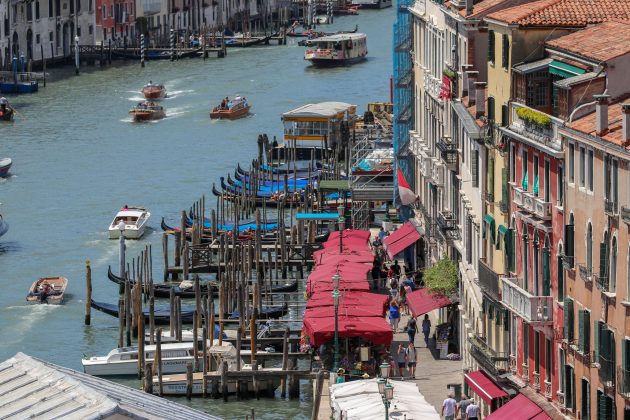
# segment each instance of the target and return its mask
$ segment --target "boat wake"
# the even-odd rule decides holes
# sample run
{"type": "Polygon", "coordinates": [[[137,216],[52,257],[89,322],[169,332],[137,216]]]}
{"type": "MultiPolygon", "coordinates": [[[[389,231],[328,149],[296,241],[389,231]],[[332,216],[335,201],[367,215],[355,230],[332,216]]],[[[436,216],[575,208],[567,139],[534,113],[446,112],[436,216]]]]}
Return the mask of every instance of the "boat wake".
{"type": "Polygon", "coordinates": [[[167,98],[165,99],[174,99],[180,96],[184,96],[195,92],[195,90],[174,90],[172,91],[167,91],[167,98]]]}
{"type": "Polygon", "coordinates": [[[39,324],[41,320],[49,317],[54,311],[61,310],[62,305],[34,304],[26,305],[10,306],[0,310],[1,317],[6,325],[11,325],[14,331],[10,334],[7,334],[3,340],[2,345],[7,345],[16,344],[22,342],[24,338],[31,337],[31,330],[39,324]],[[11,337],[10,341],[5,340],[9,337],[11,337]]]}
{"type": "Polygon", "coordinates": [[[136,103],[145,101],[146,99],[142,96],[134,96],[129,98],[128,99],[128,100],[136,103]]]}

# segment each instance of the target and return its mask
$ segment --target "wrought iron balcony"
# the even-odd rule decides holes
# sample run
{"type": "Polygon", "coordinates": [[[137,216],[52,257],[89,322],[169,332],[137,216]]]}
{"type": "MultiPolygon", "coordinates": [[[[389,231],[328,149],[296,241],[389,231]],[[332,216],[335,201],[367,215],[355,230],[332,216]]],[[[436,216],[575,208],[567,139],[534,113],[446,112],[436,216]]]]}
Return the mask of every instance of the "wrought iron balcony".
{"type": "Polygon", "coordinates": [[[595,283],[597,288],[605,292],[609,292],[609,277],[607,276],[602,276],[598,273],[594,273],[592,277],[596,278],[595,279],[595,283]]]}
{"type": "Polygon", "coordinates": [[[534,200],[534,214],[539,218],[543,220],[550,220],[552,215],[552,206],[551,202],[546,201],[540,197],[536,197],[534,200]]]}
{"type": "Polygon", "coordinates": [[[572,256],[562,255],[562,264],[564,269],[567,270],[572,270],[574,267],[574,256],[572,256]]]}
{"type": "Polygon", "coordinates": [[[456,145],[452,141],[449,137],[441,137],[436,144],[437,149],[440,151],[441,158],[443,161],[446,167],[450,170],[456,171],[458,164],[458,153],[456,145]]]}
{"type": "Polygon", "coordinates": [[[623,206],[621,208],[621,217],[623,221],[627,224],[630,224],[630,208],[623,206]]]}
{"type": "Polygon", "coordinates": [[[625,369],[621,366],[617,366],[617,393],[627,400],[630,400],[630,371],[625,369]]]}
{"type": "Polygon", "coordinates": [[[438,161],[433,163],[432,170],[432,175],[431,177],[436,185],[444,185],[446,176],[445,173],[446,173],[445,166],[440,162],[438,161]]]}
{"type": "Polygon", "coordinates": [[[614,360],[611,360],[604,356],[605,355],[599,354],[599,376],[601,381],[605,388],[609,389],[615,386],[615,369],[614,360]]]}
{"type": "Polygon", "coordinates": [[[592,268],[587,267],[585,264],[578,264],[578,269],[580,277],[585,283],[589,283],[589,285],[592,281],[592,268]]]}
{"type": "Polygon", "coordinates": [[[486,264],[486,258],[480,258],[478,268],[478,281],[479,285],[483,292],[494,299],[498,301],[500,293],[499,292],[499,276],[491,267],[486,264]]]}
{"type": "Polygon", "coordinates": [[[440,228],[444,230],[452,230],[457,229],[457,222],[455,214],[453,212],[446,210],[438,212],[437,221],[440,228]]]}
{"type": "Polygon", "coordinates": [[[609,199],[605,199],[604,206],[604,211],[606,215],[613,217],[615,217],[619,215],[619,210],[618,203],[609,199]]]}
{"type": "Polygon", "coordinates": [[[534,296],[520,286],[520,280],[516,278],[510,278],[504,277],[502,280],[502,291],[501,302],[504,306],[530,324],[549,325],[553,322],[553,296],[534,296]]]}
{"type": "Polygon", "coordinates": [[[498,376],[508,371],[510,358],[508,354],[509,353],[497,352],[490,348],[482,338],[475,336],[469,339],[471,347],[471,356],[489,373],[494,376],[498,376]]]}

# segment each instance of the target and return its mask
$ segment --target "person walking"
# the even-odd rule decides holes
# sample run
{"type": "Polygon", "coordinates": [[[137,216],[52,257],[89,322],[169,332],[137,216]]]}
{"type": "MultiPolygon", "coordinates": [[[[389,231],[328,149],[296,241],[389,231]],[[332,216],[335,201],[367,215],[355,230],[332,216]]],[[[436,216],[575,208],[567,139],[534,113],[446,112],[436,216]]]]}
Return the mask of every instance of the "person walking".
{"type": "Polygon", "coordinates": [[[405,353],[407,361],[407,366],[409,373],[410,378],[415,379],[415,373],[417,361],[417,355],[413,341],[410,341],[405,349],[405,353]]]}
{"type": "Polygon", "coordinates": [[[385,232],[383,227],[381,227],[379,232],[378,235],[379,240],[382,244],[383,241],[386,237],[386,232],[385,232]]]}
{"type": "Polygon", "coordinates": [[[471,402],[468,406],[466,410],[466,416],[467,420],[481,420],[481,411],[475,400],[471,400],[471,402]]]}
{"type": "Polygon", "coordinates": [[[396,353],[396,357],[398,372],[401,379],[404,379],[404,373],[406,362],[406,351],[402,343],[399,343],[399,345],[396,353]]]}
{"type": "Polygon", "coordinates": [[[460,419],[462,420],[466,420],[467,418],[466,412],[467,408],[472,402],[472,400],[468,398],[466,394],[462,394],[460,402],[459,401],[458,406],[460,414],[460,419]]]}
{"type": "Polygon", "coordinates": [[[411,317],[410,317],[407,323],[407,332],[409,339],[409,341],[413,343],[415,341],[415,337],[417,330],[417,323],[415,318],[411,317]]]}
{"type": "Polygon", "coordinates": [[[441,411],[441,416],[446,420],[454,420],[456,412],[456,402],[453,396],[452,390],[447,396],[443,403],[441,411]]]}
{"type": "Polygon", "coordinates": [[[400,317],[400,313],[397,301],[396,300],[392,300],[389,311],[390,313],[390,324],[394,333],[397,330],[400,317]]]}
{"type": "Polygon", "coordinates": [[[429,347],[429,338],[431,327],[431,322],[429,319],[428,314],[425,314],[422,324],[422,333],[423,331],[426,346],[429,347]]]}

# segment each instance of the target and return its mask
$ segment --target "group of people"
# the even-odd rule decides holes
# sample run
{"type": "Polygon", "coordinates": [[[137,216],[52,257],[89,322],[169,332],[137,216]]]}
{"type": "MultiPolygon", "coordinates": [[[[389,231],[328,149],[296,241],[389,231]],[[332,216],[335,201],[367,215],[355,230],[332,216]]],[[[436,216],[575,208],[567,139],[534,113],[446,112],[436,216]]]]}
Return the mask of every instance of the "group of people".
{"type": "Polygon", "coordinates": [[[466,394],[462,394],[460,402],[458,402],[454,399],[454,395],[451,391],[443,402],[441,412],[441,416],[446,420],[452,420],[456,419],[467,420],[481,420],[481,409],[474,399],[468,398],[466,394]]]}

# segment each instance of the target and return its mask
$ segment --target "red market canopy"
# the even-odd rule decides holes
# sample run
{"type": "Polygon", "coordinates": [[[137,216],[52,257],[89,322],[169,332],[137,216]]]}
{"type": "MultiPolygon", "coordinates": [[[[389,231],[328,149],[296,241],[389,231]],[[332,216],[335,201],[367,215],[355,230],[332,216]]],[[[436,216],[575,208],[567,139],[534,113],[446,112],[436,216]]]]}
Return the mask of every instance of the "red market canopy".
{"type": "MultiPolygon", "coordinates": [[[[393,338],[393,333],[389,324],[381,317],[347,317],[343,316],[338,318],[338,334],[340,338],[347,338],[360,337],[374,344],[390,345],[393,338]]],[[[318,346],[334,339],[335,323],[334,317],[330,318],[306,318],[304,321],[304,331],[309,337],[311,345],[318,346]]]]}
{"type": "Polygon", "coordinates": [[[490,405],[494,399],[500,398],[509,396],[506,392],[497,385],[482,371],[474,371],[465,374],[465,381],[474,392],[483,400],[490,405]]]}
{"type": "Polygon", "coordinates": [[[537,405],[523,394],[518,394],[518,395],[485,418],[489,420],[492,419],[500,420],[498,419],[523,420],[543,420],[552,419],[543,410],[542,408],[537,405]]]}
{"type": "Polygon", "coordinates": [[[354,263],[372,263],[374,260],[374,256],[372,252],[368,250],[362,251],[348,251],[341,254],[336,250],[330,249],[321,249],[313,253],[313,257],[315,265],[342,264],[347,262],[354,263]]]}
{"type": "Polygon", "coordinates": [[[394,256],[401,252],[421,238],[421,237],[414,225],[409,222],[406,222],[397,230],[385,238],[383,241],[384,248],[387,252],[390,259],[394,259],[394,256]]]}
{"type": "Polygon", "coordinates": [[[347,263],[338,265],[333,263],[329,265],[323,265],[315,267],[315,270],[309,274],[308,279],[309,283],[316,282],[332,282],[332,277],[338,272],[342,282],[365,281],[368,279],[368,275],[372,269],[372,265],[363,263],[347,263]]]}
{"type": "MultiPolygon", "coordinates": [[[[342,293],[340,297],[340,305],[346,305],[350,306],[357,305],[370,305],[375,307],[382,308],[385,312],[388,299],[387,295],[356,291],[351,293],[342,293]]],[[[333,306],[334,304],[331,293],[318,293],[318,294],[308,299],[306,303],[306,309],[324,306],[333,306]]]]}
{"type": "Polygon", "coordinates": [[[441,295],[434,295],[430,293],[428,289],[424,288],[412,292],[407,295],[407,303],[413,317],[417,317],[436,309],[451,305],[452,303],[448,297],[441,295]]]}
{"type": "MultiPolygon", "coordinates": [[[[342,280],[340,283],[339,289],[342,295],[346,292],[364,291],[366,292],[370,291],[370,284],[366,281],[362,281],[346,282],[342,280]]],[[[334,287],[331,282],[315,282],[308,284],[307,289],[309,295],[313,295],[317,293],[330,292],[334,291],[334,287]]]]}
{"type": "MultiPolygon", "coordinates": [[[[348,230],[343,230],[342,244],[345,252],[346,250],[350,251],[361,250],[369,250],[370,231],[348,230]]],[[[339,249],[339,231],[331,233],[328,240],[322,246],[326,249],[339,249]]]]}
{"type": "MultiPolygon", "coordinates": [[[[385,308],[374,305],[357,305],[341,304],[338,308],[338,317],[346,317],[350,316],[357,317],[384,317],[385,313],[385,308]]],[[[307,309],[304,314],[304,319],[313,318],[327,318],[334,317],[334,306],[321,306],[307,309]]]]}

